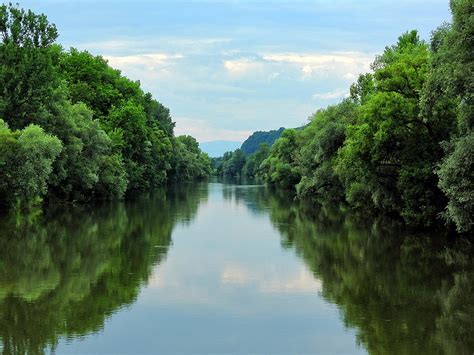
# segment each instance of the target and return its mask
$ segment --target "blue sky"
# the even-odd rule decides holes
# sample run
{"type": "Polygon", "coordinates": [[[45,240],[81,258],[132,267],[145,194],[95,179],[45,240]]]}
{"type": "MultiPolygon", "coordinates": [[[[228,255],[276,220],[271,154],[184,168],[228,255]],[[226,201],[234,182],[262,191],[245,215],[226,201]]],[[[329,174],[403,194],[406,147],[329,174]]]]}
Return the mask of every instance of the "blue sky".
{"type": "Polygon", "coordinates": [[[21,6],[45,13],[59,29],[59,41],[65,48],[74,47],[102,55],[115,67],[134,80],[140,80],[144,89],[151,92],[157,99],[170,109],[177,124],[176,134],[192,134],[201,142],[220,140],[243,141],[252,131],[301,126],[306,123],[310,115],[318,109],[339,101],[347,94],[350,85],[359,73],[366,72],[375,55],[382,52],[385,46],[393,44],[401,33],[411,29],[418,29],[422,38],[429,39],[430,32],[450,17],[448,0],[339,0],[327,1],[319,0],[267,1],[235,0],[111,1],[43,0],[19,2],[21,6]]]}

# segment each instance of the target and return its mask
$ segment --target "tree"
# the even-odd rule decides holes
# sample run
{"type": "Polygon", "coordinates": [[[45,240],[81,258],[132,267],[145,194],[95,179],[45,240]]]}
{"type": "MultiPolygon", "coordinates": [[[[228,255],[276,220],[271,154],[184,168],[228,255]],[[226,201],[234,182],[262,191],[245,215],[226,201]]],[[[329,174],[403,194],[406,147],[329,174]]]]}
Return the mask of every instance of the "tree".
{"type": "Polygon", "coordinates": [[[49,114],[48,109],[56,88],[59,84],[59,79],[55,71],[60,49],[53,44],[58,35],[56,27],[48,22],[45,15],[37,15],[30,11],[26,11],[13,5],[0,5],[0,31],[2,40],[0,46],[0,99],[0,117],[3,117],[12,129],[21,129],[30,123],[35,123],[40,118],[49,114]]]}
{"type": "Polygon", "coordinates": [[[417,225],[428,225],[433,223],[434,218],[442,206],[443,200],[437,186],[437,181],[434,170],[441,153],[437,134],[439,127],[421,117],[419,104],[421,91],[426,80],[428,69],[428,46],[420,40],[416,31],[410,31],[401,36],[396,45],[386,48],[383,54],[373,63],[375,92],[369,95],[360,108],[356,123],[348,128],[346,141],[339,154],[336,170],[346,187],[348,201],[355,205],[365,205],[369,202],[378,210],[402,215],[407,223],[417,225]]]}
{"type": "Polygon", "coordinates": [[[174,148],[174,160],[172,163],[173,166],[171,174],[172,178],[177,181],[190,181],[203,179],[209,176],[211,172],[211,161],[207,154],[203,153],[199,148],[199,144],[194,137],[184,135],[176,138],[176,145],[174,148]]]}
{"type": "Polygon", "coordinates": [[[50,186],[50,191],[56,198],[73,201],[81,201],[97,199],[123,198],[127,185],[126,172],[122,160],[120,152],[115,151],[113,142],[102,128],[98,120],[94,120],[92,111],[83,103],[71,104],[68,100],[64,99],[56,102],[53,112],[55,119],[44,123],[44,127],[63,141],[63,149],[59,158],[54,165],[54,171],[49,182],[50,186]]]}
{"type": "Polygon", "coordinates": [[[30,204],[39,202],[47,191],[47,182],[53,169],[53,163],[61,151],[62,147],[60,140],[56,137],[45,133],[42,128],[36,125],[30,125],[20,131],[12,132],[4,121],[0,119],[0,204],[9,206],[24,207],[28,207],[30,204]]]}
{"type": "Polygon", "coordinates": [[[299,161],[301,165],[302,173],[302,178],[297,187],[298,196],[303,197],[319,198],[337,200],[343,200],[344,194],[344,190],[341,182],[334,171],[334,164],[337,152],[344,142],[346,137],[346,127],[350,124],[354,122],[357,105],[352,101],[347,99],[339,104],[320,110],[314,114],[309,125],[303,129],[301,133],[303,144],[299,152],[299,161]]]}
{"type": "Polygon", "coordinates": [[[299,165],[297,153],[301,143],[301,138],[299,133],[293,129],[286,129],[272,147],[271,152],[268,158],[264,160],[261,166],[263,177],[270,183],[284,188],[291,189],[301,180],[301,170],[299,165]]]}
{"type": "Polygon", "coordinates": [[[473,229],[474,225],[474,190],[473,186],[474,178],[474,132],[456,140],[453,144],[453,150],[443,161],[437,173],[440,178],[439,185],[448,198],[445,217],[450,221],[454,222],[459,232],[467,232],[473,229]]]}
{"type": "Polygon", "coordinates": [[[474,206],[474,187],[472,181],[472,154],[474,115],[474,56],[472,48],[474,47],[474,24],[472,20],[474,13],[472,2],[468,0],[454,0],[450,3],[453,16],[453,25],[444,25],[434,32],[432,38],[432,52],[430,74],[423,92],[422,105],[424,119],[430,122],[438,123],[442,129],[439,135],[445,149],[445,155],[437,171],[439,179],[439,186],[448,199],[444,215],[447,221],[454,223],[458,231],[463,232],[472,231],[474,222],[473,214],[474,206]]]}
{"type": "Polygon", "coordinates": [[[244,166],[242,170],[242,175],[248,177],[252,178],[260,176],[261,171],[261,165],[264,160],[269,156],[270,152],[270,145],[267,143],[260,143],[259,149],[248,157],[244,166]]]}

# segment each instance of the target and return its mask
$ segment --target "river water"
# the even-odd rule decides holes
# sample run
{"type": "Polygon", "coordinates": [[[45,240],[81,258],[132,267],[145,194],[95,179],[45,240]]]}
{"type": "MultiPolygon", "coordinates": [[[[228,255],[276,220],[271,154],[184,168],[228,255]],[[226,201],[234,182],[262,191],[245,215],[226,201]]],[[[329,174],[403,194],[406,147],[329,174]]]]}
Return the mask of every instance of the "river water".
{"type": "Polygon", "coordinates": [[[39,213],[5,216],[0,221],[0,348],[4,354],[41,353],[148,353],[336,354],[471,354],[474,350],[474,248],[465,240],[448,241],[433,234],[406,232],[394,222],[380,219],[362,220],[333,206],[315,206],[296,201],[287,193],[277,193],[264,186],[212,183],[187,185],[154,192],[128,201],[97,206],[52,206],[39,213]]]}

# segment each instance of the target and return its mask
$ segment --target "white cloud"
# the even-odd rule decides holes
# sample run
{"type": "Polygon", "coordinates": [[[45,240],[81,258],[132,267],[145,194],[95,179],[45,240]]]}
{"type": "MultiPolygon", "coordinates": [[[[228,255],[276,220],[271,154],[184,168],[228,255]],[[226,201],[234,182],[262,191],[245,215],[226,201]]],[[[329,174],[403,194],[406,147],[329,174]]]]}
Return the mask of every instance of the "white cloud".
{"type": "Polygon", "coordinates": [[[245,269],[238,265],[226,265],[223,270],[221,274],[221,279],[222,283],[227,284],[247,284],[253,280],[252,274],[245,269]]]}
{"type": "Polygon", "coordinates": [[[272,280],[264,280],[260,285],[260,291],[264,293],[303,293],[312,292],[316,293],[322,291],[322,283],[319,279],[315,279],[313,275],[308,272],[305,268],[301,268],[297,274],[292,276],[288,279],[284,279],[280,278],[272,280]]]}
{"type": "Polygon", "coordinates": [[[318,292],[322,290],[322,284],[320,280],[316,279],[306,268],[302,267],[294,273],[283,276],[280,272],[276,275],[268,270],[258,272],[255,270],[251,270],[244,266],[235,264],[225,266],[221,274],[221,281],[223,284],[244,285],[253,285],[259,292],[266,293],[295,293],[318,292]]]}
{"type": "Polygon", "coordinates": [[[286,53],[266,54],[262,56],[264,61],[276,63],[284,63],[294,65],[300,68],[303,78],[309,78],[316,74],[326,73],[327,74],[335,74],[343,78],[348,79],[354,77],[358,74],[369,70],[373,55],[359,52],[334,52],[336,53],[324,54],[294,53],[286,53]]]}
{"type": "Polygon", "coordinates": [[[225,60],[224,63],[224,68],[230,73],[234,75],[240,75],[245,74],[251,71],[257,70],[261,67],[261,63],[252,59],[246,58],[240,58],[242,59],[229,60],[225,60]]]}
{"type": "Polygon", "coordinates": [[[317,93],[313,95],[312,96],[313,99],[332,100],[331,99],[343,98],[348,96],[348,90],[346,89],[341,89],[343,90],[338,90],[322,93],[317,93]]]}
{"type": "Polygon", "coordinates": [[[135,68],[140,67],[145,67],[149,70],[153,70],[159,67],[170,65],[174,63],[178,60],[184,57],[182,54],[172,54],[174,55],[163,53],[152,53],[148,54],[135,55],[121,56],[104,56],[112,67],[116,67],[121,69],[130,67],[135,68]]]}
{"type": "Polygon", "coordinates": [[[196,119],[179,117],[175,119],[176,123],[175,132],[176,136],[183,135],[190,135],[196,138],[198,142],[202,143],[216,140],[237,141],[243,141],[251,135],[253,131],[224,129],[211,126],[208,121],[201,119],[196,119]]]}

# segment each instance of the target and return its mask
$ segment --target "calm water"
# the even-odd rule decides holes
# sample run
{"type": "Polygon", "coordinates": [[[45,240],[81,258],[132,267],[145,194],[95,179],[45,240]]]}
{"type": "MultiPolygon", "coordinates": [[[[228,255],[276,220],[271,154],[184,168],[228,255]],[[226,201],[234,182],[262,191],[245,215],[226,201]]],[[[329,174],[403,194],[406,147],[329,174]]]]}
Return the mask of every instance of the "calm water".
{"type": "Polygon", "coordinates": [[[474,273],[472,245],[464,241],[448,243],[428,235],[417,235],[403,232],[393,223],[379,220],[364,223],[333,208],[313,208],[261,186],[210,183],[160,191],[133,201],[97,207],[49,208],[43,214],[2,217],[0,236],[0,347],[4,353],[220,353],[293,354],[313,353],[328,354],[472,354],[474,350],[474,273]]]}

